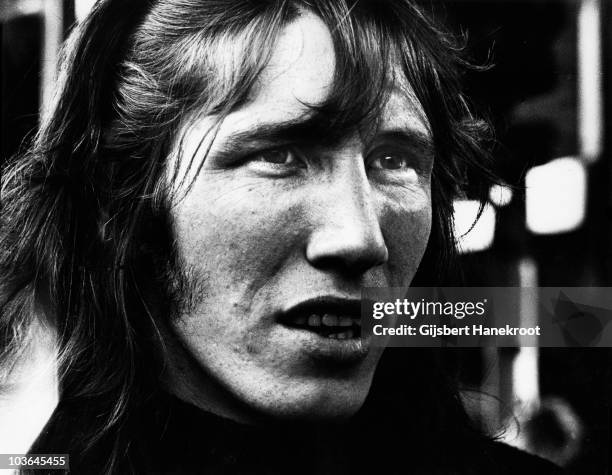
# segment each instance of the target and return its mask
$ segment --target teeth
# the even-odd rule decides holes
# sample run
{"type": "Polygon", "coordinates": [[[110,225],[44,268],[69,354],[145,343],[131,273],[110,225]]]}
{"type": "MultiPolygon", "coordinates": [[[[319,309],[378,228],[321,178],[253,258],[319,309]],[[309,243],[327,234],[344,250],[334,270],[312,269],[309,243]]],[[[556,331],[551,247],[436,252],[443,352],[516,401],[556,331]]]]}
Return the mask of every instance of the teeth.
{"type": "Polygon", "coordinates": [[[308,317],[308,325],[311,326],[321,326],[321,317],[320,315],[312,314],[308,317]]]}
{"type": "Polygon", "coordinates": [[[346,315],[340,315],[327,313],[322,315],[313,313],[309,315],[300,315],[295,318],[294,323],[299,326],[305,326],[312,327],[315,332],[323,332],[328,338],[344,340],[354,338],[356,331],[353,325],[361,326],[360,320],[346,315]]]}
{"type": "Polygon", "coordinates": [[[352,326],[353,322],[353,320],[351,317],[345,316],[341,316],[338,320],[338,326],[343,327],[348,327],[352,326]]]}
{"type": "Polygon", "coordinates": [[[336,333],[328,335],[328,338],[334,339],[343,340],[354,338],[354,331],[351,329],[345,331],[340,333],[336,333]]]}
{"type": "Polygon", "coordinates": [[[322,324],[325,326],[338,326],[338,318],[336,315],[328,314],[324,314],[322,318],[322,324]]]}

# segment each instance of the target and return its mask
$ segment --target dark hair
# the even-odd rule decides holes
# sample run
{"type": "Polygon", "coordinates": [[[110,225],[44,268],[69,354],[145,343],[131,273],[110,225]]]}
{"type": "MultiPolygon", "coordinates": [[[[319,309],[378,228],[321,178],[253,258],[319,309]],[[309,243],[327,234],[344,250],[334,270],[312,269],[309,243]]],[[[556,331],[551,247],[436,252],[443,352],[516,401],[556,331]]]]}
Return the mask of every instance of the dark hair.
{"type": "MultiPolygon", "coordinates": [[[[421,284],[444,283],[444,269],[453,258],[454,244],[451,222],[452,200],[461,194],[467,172],[486,177],[482,140],[487,131],[486,123],[474,117],[459,87],[461,75],[468,67],[454,38],[436,27],[411,1],[241,0],[108,0],[99,2],[87,19],[73,32],[65,52],[57,101],[28,150],[5,167],[2,178],[0,318],[1,362],[7,365],[25,342],[36,301],[45,301],[45,318],[52,319],[60,339],[62,398],[93,407],[105,417],[95,418],[86,437],[74,442],[84,453],[103,438],[114,441],[113,457],[108,458],[109,471],[115,466],[125,440],[121,436],[129,408],[139,402],[159,376],[161,339],[158,335],[158,309],[168,305],[164,260],[170,259],[171,226],[166,211],[172,193],[163,177],[179,175],[166,168],[166,159],[180,129],[200,113],[224,115],[241,105],[268,59],[269,53],[283,26],[307,9],[314,12],[330,27],[338,61],[333,92],[317,112],[328,120],[329,130],[345,130],[370,117],[384,101],[385,84],[393,80],[390,65],[398,63],[428,118],[436,150],[432,182],[433,227],[426,254],[415,280],[421,284]],[[231,68],[219,68],[219,55],[231,62],[231,68]]],[[[457,399],[449,389],[444,397],[457,399]]]]}

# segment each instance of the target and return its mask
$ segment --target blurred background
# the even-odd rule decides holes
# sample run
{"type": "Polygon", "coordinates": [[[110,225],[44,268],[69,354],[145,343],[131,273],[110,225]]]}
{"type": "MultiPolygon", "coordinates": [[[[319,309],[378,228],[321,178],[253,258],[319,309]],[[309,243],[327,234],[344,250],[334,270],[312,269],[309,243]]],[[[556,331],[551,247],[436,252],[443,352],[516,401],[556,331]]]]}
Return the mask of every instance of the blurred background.
{"type": "MultiPolygon", "coordinates": [[[[493,165],[505,183],[490,189],[490,200],[476,225],[472,227],[479,204],[468,199],[455,203],[455,227],[467,286],[556,286],[579,287],[612,285],[612,43],[612,2],[605,0],[437,0],[432,11],[458,33],[467,33],[467,50],[474,63],[490,67],[465,78],[472,100],[487,113],[498,131],[493,165]]],[[[608,474],[610,458],[610,416],[612,351],[605,348],[493,348],[446,350],[446,365],[461,379],[465,404],[484,429],[512,444],[548,458],[578,474],[608,474]]],[[[90,10],[93,0],[0,0],[0,31],[2,40],[0,114],[1,161],[14,154],[38,126],[39,115],[52,96],[60,45],[72,26],[90,10]]]]}

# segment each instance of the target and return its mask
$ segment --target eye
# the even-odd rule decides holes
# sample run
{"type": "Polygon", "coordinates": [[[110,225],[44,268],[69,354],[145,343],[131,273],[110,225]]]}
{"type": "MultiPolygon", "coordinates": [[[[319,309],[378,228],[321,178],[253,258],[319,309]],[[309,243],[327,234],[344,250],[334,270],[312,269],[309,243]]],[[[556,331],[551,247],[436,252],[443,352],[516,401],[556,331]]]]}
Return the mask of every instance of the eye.
{"type": "Polygon", "coordinates": [[[415,157],[411,154],[393,150],[380,151],[373,153],[368,157],[366,165],[372,178],[382,182],[399,184],[416,183],[419,179],[419,167],[415,162],[415,157]]]}
{"type": "Polygon", "coordinates": [[[290,147],[278,147],[255,152],[248,156],[245,162],[246,166],[251,170],[263,176],[278,177],[284,177],[291,176],[299,172],[306,167],[306,163],[300,154],[290,147]]]}
{"type": "Polygon", "coordinates": [[[408,158],[399,154],[385,153],[377,156],[371,159],[368,164],[370,168],[377,170],[390,171],[400,171],[412,169],[414,168],[409,162],[408,158]]]}
{"type": "Polygon", "coordinates": [[[257,162],[270,164],[278,166],[284,166],[288,167],[297,166],[301,166],[301,162],[293,151],[287,148],[280,148],[276,149],[271,149],[259,152],[252,158],[257,162]]]}

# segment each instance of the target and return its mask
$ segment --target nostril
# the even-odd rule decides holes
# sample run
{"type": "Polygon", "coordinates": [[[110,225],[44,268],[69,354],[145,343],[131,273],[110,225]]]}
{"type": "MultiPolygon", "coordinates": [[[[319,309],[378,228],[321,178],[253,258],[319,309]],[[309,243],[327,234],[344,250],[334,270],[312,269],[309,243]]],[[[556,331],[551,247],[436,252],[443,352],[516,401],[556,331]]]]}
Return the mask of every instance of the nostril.
{"type": "Polygon", "coordinates": [[[366,235],[353,232],[349,233],[329,230],[330,231],[316,233],[311,237],[306,250],[307,260],[315,267],[330,269],[335,268],[344,272],[364,273],[370,268],[382,265],[388,261],[388,250],[381,233],[366,235]]]}

